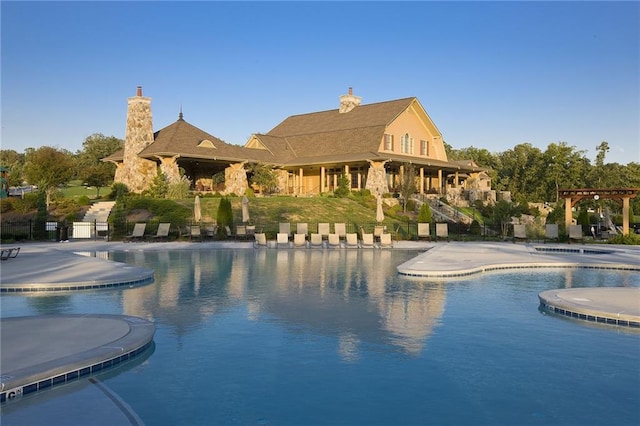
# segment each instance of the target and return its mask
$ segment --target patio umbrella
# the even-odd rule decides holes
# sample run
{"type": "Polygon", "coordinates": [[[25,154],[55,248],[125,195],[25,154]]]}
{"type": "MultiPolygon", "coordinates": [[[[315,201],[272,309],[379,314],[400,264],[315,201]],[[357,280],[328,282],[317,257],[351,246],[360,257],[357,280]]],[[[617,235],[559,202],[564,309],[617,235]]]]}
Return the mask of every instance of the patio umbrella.
{"type": "Polygon", "coordinates": [[[194,203],[194,221],[196,222],[200,222],[202,218],[201,212],[201,208],[200,199],[199,195],[196,195],[194,203]]]}
{"type": "Polygon", "coordinates": [[[242,199],[242,221],[246,224],[249,220],[249,214],[248,205],[249,201],[246,195],[244,195],[242,199]]]}
{"type": "Polygon", "coordinates": [[[379,223],[384,221],[384,214],[382,204],[382,200],[381,196],[378,196],[377,199],[376,219],[376,221],[379,223]]]}

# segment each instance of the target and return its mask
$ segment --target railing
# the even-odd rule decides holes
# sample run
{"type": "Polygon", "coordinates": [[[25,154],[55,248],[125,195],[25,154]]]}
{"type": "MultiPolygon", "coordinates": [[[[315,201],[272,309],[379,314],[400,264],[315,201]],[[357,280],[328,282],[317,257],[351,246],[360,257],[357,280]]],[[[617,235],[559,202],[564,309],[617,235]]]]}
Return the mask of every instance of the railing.
{"type": "Polygon", "coordinates": [[[108,239],[110,234],[110,228],[108,223],[104,222],[75,222],[70,226],[63,222],[48,221],[44,222],[33,219],[20,220],[2,221],[0,224],[0,238],[4,241],[64,241],[71,238],[76,239],[108,239]]]}

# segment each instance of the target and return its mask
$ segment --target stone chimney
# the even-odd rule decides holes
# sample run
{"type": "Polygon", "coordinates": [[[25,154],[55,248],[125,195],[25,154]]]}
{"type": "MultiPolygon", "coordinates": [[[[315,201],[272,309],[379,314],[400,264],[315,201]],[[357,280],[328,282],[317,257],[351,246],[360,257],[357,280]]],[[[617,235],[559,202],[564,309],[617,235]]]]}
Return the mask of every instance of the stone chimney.
{"type": "Polygon", "coordinates": [[[354,97],[352,87],[349,87],[348,94],[340,96],[340,104],[339,113],[346,113],[350,111],[357,106],[361,105],[361,97],[355,96],[354,97]]]}
{"type": "Polygon", "coordinates": [[[142,97],[142,86],[137,86],[136,96],[128,98],[128,106],[123,161],[123,165],[117,169],[117,171],[114,181],[126,184],[130,191],[138,193],[148,189],[156,175],[157,164],[153,161],[141,158],[137,155],[154,141],[151,105],[151,99],[147,97],[142,97]]]}

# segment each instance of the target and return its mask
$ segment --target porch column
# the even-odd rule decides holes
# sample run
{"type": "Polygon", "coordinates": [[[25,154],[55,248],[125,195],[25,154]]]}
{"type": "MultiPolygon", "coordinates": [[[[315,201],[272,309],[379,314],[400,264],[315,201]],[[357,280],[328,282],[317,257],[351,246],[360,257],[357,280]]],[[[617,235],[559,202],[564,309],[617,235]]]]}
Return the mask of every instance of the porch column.
{"type": "Polygon", "coordinates": [[[336,173],[334,173],[333,176],[333,191],[334,189],[334,192],[337,187],[338,183],[337,181],[338,177],[336,173]]]}
{"type": "Polygon", "coordinates": [[[567,197],[569,198],[565,198],[565,231],[567,235],[569,234],[569,230],[570,226],[572,223],[572,202],[571,197],[567,197]]]}
{"type": "Polygon", "coordinates": [[[325,191],[325,168],[326,167],[322,166],[320,168],[320,193],[324,193],[325,191]]]}
{"type": "Polygon", "coordinates": [[[457,188],[458,188],[459,176],[457,169],[455,172],[454,182],[454,186],[452,187],[457,188]]]}
{"type": "Polygon", "coordinates": [[[424,194],[424,168],[422,167],[420,167],[419,172],[419,194],[424,194]]]}
{"type": "Polygon", "coordinates": [[[301,168],[299,168],[299,173],[298,179],[299,181],[298,192],[301,196],[303,193],[303,169],[301,168]]]}
{"type": "Polygon", "coordinates": [[[348,188],[350,189],[351,187],[351,180],[349,170],[349,166],[347,165],[345,165],[344,168],[345,177],[349,180],[348,188]]]}
{"type": "Polygon", "coordinates": [[[438,169],[438,185],[439,187],[437,192],[439,193],[437,194],[442,194],[443,183],[442,180],[442,169],[438,169]]]}

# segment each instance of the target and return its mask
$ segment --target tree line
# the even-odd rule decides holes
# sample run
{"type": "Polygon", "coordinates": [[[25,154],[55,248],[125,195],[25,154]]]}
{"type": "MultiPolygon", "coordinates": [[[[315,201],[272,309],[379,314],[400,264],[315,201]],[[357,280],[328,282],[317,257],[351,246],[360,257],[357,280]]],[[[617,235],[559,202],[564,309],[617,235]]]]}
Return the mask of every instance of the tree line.
{"type": "MultiPolygon", "coordinates": [[[[532,202],[557,202],[559,188],[589,188],[640,187],[640,162],[631,162],[625,165],[606,162],[606,155],[610,148],[607,142],[603,141],[596,147],[597,155],[594,164],[585,156],[585,152],[564,142],[551,143],[543,150],[528,143],[519,144],[503,152],[492,153],[486,149],[473,147],[456,149],[445,143],[445,147],[449,160],[472,160],[486,169],[492,180],[492,188],[499,191],[510,191],[513,199],[519,203],[532,202]]],[[[9,179],[12,186],[18,186],[24,183],[34,185],[46,190],[52,190],[74,179],[80,179],[85,185],[100,187],[112,185],[116,165],[100,161],[123,147],[125,142],[118,138],[97,133],[89,136],[83,142],[82,149],[74,153],[67,150],[48,146],[37,148],[27,148],[22,154],[12,150],[0,150],[0,165],[9,168],[9,179]]],[[[640,211],[640,199],[636,198],[632,200],[633,211],[640,211]]]]}

